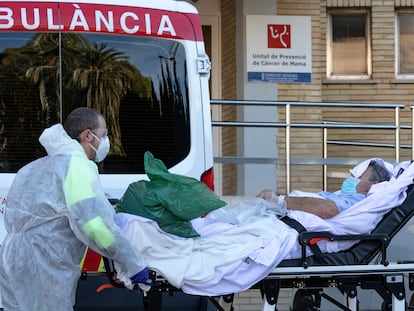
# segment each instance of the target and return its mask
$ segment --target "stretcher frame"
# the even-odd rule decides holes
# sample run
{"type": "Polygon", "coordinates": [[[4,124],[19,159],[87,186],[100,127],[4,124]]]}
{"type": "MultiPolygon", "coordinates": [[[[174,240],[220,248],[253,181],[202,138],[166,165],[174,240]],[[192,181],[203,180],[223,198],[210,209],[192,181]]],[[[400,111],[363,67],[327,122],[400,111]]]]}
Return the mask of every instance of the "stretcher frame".
{"type": "Polygon", "coordinates": [[[296,310],[313,310],[320,309],[322,298],[336,305],[340,310],[359,311],[358,300],[358,287],[362,290],[374,290],[379,294],[382,299],[381,310],[405,311],[407,306],[406,297],[406,278],[408,281],[410,290],[413,290],[412,285],[414,281],[414,263],[391,263],[386,265],[381,264],[369,265],[354,265],[350,267],[345,266],[333,267],[310,267],[301,269],[290,267],[285,267],[277,268],[262,281],[257,285],[261,290],[263,297],[263,303],[262,310],[277,310],[277,299],[278,293],[281,288],[292,288],[299,289],[303,293],[301,297],[314,296],[313,301],[308,301],[308,305],[300,305],[299,299],[293,302],[293,308],[296,310]],[[341,292],[344,299],[341,303],[322,291],[326,288],[336,288],[341,292]]]}
{"type": "MultiPolygon", "coordinates": [[[[364,265],[340,266],[283,267],[277,267],[265,278],[253,286],[252,289],[259,289],[262,295],[262,311],[278,311],[277,306],[279,291],[284,288],[298,289],[306,294],[300,297],[313,297],[311,303],[301,307],[299,299],[295,298],[292,304],[293,310],[297,311],[304,310],[319,310],[323,299],[327,300],[342,310],[351,311],[358,311],[358,287],[362,290],[375,290],[382,299],[382,310],[399,311],[407,310],[406,291],[407,284],[410,290],[414,290],[414,263],[398,262],[394,263],[384,263],[364,265]],[[327,288],[337,288],[343,295],[343,302],[341,302],[322,291],[327,288]]],[[[162,277],[151,271],[151,277],[154,281],[154,285],[149,292],[145,292],[137,286],[134,288],[142,293],[145,311],[160,311],[162,306],[162,293],[173,293],[181,290],[171,285],[162,277]]],[[[217,297],[206,297],[221,311],[228,311],[233,310],[233,294],[217,297]]],[[[116,282],[116,272],[110,266],[110,262],[106,260],[105,268],[110,274],[111,285],[122,288],[123,284],[116,282]]]]}
{"type": "MultiPolygon", "coordinates": [[[[407,284],[410,290],[414,290],[414,262],[395,263],[343,266],[284,267],[277,267],[265,278],[252,287],[252,289],[259,289],[262,295],[262,311],[278,311],[277,306],[279,291],[284,288],[299,289],[302,293],[299,299],[295,296],[292,306],[294,311],[307,310],[319,310],[323,299],[327,300],[342,310],[351,311],[358,311],[358,287],[362,290],[375,290],[382,299],[381,310],[400,311],[407,310],[406,290],[407,284]],[[336,288],[343,294],[343,301],[341,302],[324,292],[325,288],[336,288]],[[304,306],[300,306],[300,298],[313,296],[311,303],[304,306]]],[[[141,292],[143,296],[144,307],[145,311],[160,311],[162,307],[162,293],[173,293],[181,290],[169,284],[167,280],[152,271],[150,276],[154,281],[154,285],[149,292],[145,292],[136,285],[135,289],[141,292]]],[[[233,294],[217,297],[206,297],[221,311],[228,311],[233,310],[233,294]]],[[[111,284],[122,288],[123,284],[116,282],[116,273],[112,268],[107,267],[111,264],[106,260],[106,271],[112,271],[110,275],[111,284]]]]}
{"type": "MultiPolygon", "coordinates": [[[[414,258],[410,260],[401,262],[389,262],[387,256],[387,248],[392,239],[411,218],[414,214],[414,188],[412,184],[407,191],[408,195],[404,202],[387,213],[373,231],[366,235],[336,235],[326,232],[300,232],[298,240],[302,249],[302,258],[282,261],[270,274],[253,286],[252,289],[260,289],[262,296],[262,311],[276,311],[279,292],[283,288],[298,289],[292,305],[292,311],[308,311],[320,309],[322,299],[326,299],[342,310],[351,311],[358,311],[358,287],[362,290],[368,289],[377,291],[382,300],[381,311],[403,311],[409,309],[406,297],[406,289],[414,291],[414,258]],[[318,254],[314,248],[319,240],[358,240],[359,242],[347,250],[336,253],[318,254]],[[337,288],[342,294],[344,301],[340,302],[322,291],[327,288],[337,288]],[[315,255],[307,257],[305,252],[309,246],[315,255]]],[[[149,311],[161,311],[161,297],[163,292],[181,291],[169,284],[167,280],[152,271],[150,276],[154,281],[154,286],[147,292],[135,286],[144,296],[144,310],[149,311]]],[[[233,310],[233,294],[223,296],[217,297],[208,297],[213,304],[221,311],[228,311],[233,310]]],[[[111,284],[117,287],[124,287],[117,280],[114,264],[104,257],[106,272],[111,284]]]]}

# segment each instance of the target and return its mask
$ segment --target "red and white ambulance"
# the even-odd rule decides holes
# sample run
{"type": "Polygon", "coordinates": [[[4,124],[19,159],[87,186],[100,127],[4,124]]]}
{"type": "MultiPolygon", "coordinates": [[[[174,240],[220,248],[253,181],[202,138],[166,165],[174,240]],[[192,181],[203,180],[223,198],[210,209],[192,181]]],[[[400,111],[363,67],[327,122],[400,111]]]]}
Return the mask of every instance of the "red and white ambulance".
{"type": "Polygon", "coordinates": [[[117,2],[102,0],[89,0],[73,1],[64,0],[60,1],[1,1],[0,6],[0,204],[2,212],[6,202],[6,194],[15,174],[20,167],[45,154],[37,139],[44,128],[63,120],[74,107],[90,105],[104,113],[108,123],[111,138],[112,152],[100,167],[105,188],[110,197],[119,198],[129,183],[144,178],[143,153],[148,150],[163,161],[172,172],[202,179],[212,187],[212,173],[213,161],[208,83],[210,67],[209,59],[205,52],[200,22],[196,9],[187,2],[176,1],[122,0],[117,2]],[[99,75],[99,79],[90,79],[99,75]]]}
{"type": "Polygon", "coordinates": [[[109,198],[119,198],[131,182],[146,178],[143,165],[143,153],[148,150],[163,161],[171,172],[186,175],[202,180],[213,188],[213,156],[208,83],[210,71],[210,62],[205,50],[201,26],[197,10],[188,2],[168,0],[77,0],[45,0],[9,1],[0,1],[0,242],[4,235],[3,216],[7,201],[7,193],[17,171],[27,163],[46,154],[37,140],[43,129],[64,120],[70,111],[79,106],[89,106],[102,112],[106,117],[112,146],[110,155],[99,166],[104,186],[109,198]]]}

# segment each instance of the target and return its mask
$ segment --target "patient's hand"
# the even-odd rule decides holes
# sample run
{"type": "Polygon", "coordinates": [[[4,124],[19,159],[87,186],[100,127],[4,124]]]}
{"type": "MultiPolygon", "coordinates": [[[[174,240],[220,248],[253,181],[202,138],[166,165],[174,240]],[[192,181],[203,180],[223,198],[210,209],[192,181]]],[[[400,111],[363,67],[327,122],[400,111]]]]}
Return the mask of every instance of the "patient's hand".
{"type": "Polygon", "coordinates": [[[277,196],[275,192],[273,190],[269,189],[264,189],[266,190],[262,190],[259,194],[256,195],[257,198],[261,198],[268,201],[276,201],[277,203],[277,196]]]}

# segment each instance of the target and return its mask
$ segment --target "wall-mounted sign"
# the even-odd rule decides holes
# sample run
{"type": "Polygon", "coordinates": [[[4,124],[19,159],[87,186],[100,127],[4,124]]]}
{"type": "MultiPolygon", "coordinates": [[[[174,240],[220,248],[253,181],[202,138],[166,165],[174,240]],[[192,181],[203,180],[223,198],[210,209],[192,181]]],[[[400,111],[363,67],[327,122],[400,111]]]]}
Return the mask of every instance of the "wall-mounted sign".
{"type": "Polygon", "coordinates": [[[249,82],[253,82],[302,83],[311,82],[312,66],[311,22],[310,16],[282,16],[260,15],[246,15],[246,45],[247,77],[249,82]]]}

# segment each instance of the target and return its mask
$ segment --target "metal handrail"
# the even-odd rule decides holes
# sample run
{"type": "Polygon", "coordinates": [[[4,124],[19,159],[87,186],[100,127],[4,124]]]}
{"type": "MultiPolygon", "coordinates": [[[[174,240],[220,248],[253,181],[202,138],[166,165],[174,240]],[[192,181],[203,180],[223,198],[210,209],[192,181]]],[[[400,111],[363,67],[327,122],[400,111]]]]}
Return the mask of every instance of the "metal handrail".
{"type": "MultiPolygon", "coordinates": [[[[327,153],[327,144],[344,143],[352,144],[352,142],[330,141],[327,136],[329,128],[361,128],[395,130],[394,145],[388,144],[388,147],[395,147],[395,161],[400,162],[400,129],[412,129],[414,122],[414,106],[411,106],[412,115],[411,126],[401,126],[400,121],[400,109],[406,107],[402,104],[378,103],[354,103],[332,102],[297,102],[275,101],[241,100],[211,100],[212,105],[253,106],[273,106],[285,108],[285,122],[259,122],[237,121],[227,121],[213,120],[211,125],[221,127],[250,127],[273,128],[285,128],[285,158],[252,158],[230,157],[214,157],[214,163],[230,163],[245,164],[250,163],[270,164],[274,163],[277,164],[284,163],[286,166],[286,190],[290,193],[291,183],[291,164],[318,164],[323,165],[323,189],[326,190],[327,186],[327,165],[357,164],[361,159],[329,159],[327,153]],[[307,107],[316,107],[361,108],[394,109],[394,123],[390,124],[384,123],[336,122],[306,123],[296,122],[292,122],[291,108],[296,106],[307,107]],[[291,132],[292,128],[319,128],[323,129],[323,158],[291,159],[291,132]]],[[[412,130],[412,142],[411,146],[403,146],[409,148],[414,145],[414,134],[412,130]]],[[[368,143],[364,146],[374,146],[374,143],[368,143]]]]}

